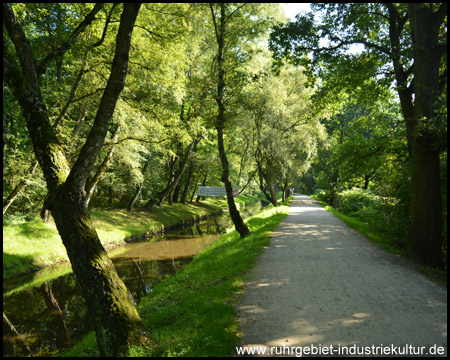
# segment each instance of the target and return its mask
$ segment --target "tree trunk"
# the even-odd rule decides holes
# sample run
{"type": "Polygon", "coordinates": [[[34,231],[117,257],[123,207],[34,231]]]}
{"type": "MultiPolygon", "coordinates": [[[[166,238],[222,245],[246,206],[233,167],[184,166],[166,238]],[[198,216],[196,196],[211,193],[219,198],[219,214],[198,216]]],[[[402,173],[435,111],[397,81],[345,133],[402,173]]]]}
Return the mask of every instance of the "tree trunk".
{"type": "Polygon", "coordinates": [[[446,148],[446,121],[438,114],[441,101],[440,66],[443,53],[446,49],[438,42],[441,23],[446,15],[446,5],[441,5],[437,12],[433,12],[431,6],[418,3],[409,3],[408,8],[413,43],[414,65],[414,86],[415,92],[413,116],[410,120],[413,135],[411,141],[412,183],[412,205],[411,225],[408,244],[406,249],[409,256],[427,265],[435,267],[442,267],[442,208],[441,199],[439,155],[442,150],[446,148]]]}
{"type": "Polygon", "coordinates": [[[245,237],[250,231],[243,221],[234,201],[233,191],[231,183],[229,179],[229,165],[224,146],[223,134],[225,119],[225,108],[224,101],[225,79],[224,57],[225,43],[225,4],[220,2],[220,26],[217,26],[215,15],[211,4],[210,3],[213,20],[215,25],[216,35],[218,46],[218,75],[217,96],[216,100],[218,105],[218,112],[216,126],[218,137],[218,146],[222,167],[222,176],[221,178],[224,183],[228,202],[229,212],[236,229],[241,237],[245,237]]]}
{"type": "MultiPolygon", "coordinates": [[[[186,204],[187,198],[189,192],[192,179],[194,173],[195,163],[193,157],[190,161],[189,169],[183,192],[181,196],[180,202],[183,204],[186,204]]],[[[193,152],[196,153],[198,144],[199,144],[200,140],[194,144],[193,152]]]]}
{"type": "Polygon", "coordinates": [[[441,199],[440,168],[439,151],[433,149],[429,146],[423,144],[413,146],[412,151],[412,169],[411,226],[409,236],[409,241],[406,248],[406,255],[422,263],[435,267],[442,267],[442,210],[441,199]]]}
{"type": "Polygon", "coordinates": [[[270,196],[270,201],[275,207],[278,206],[277,198],[277,194],[273,180],[273,179],[268,176],[266,178],[266,182],[269,188],[270,196]]]}
{"type": "Polygon", "coordinates": [[[126,355],[127,346],[134,344],[141,344],[145,339],[146,329],[137,312],[131,295],[118,275],[112,262],[103,247],[93,226],[89,215],[83,201],[79,197],[63,187],[53,199],[51,206],[52,212],[58,231],[61,236],[72,266],[73,271],[81,288],[86,303],[96,332],[98,345],[102,356],[126,355]]]}
{"type": "Polygon", "coordinates": [[[176,185],[177,185],[186,169],[188,163],[190,159],[192,154],[192,150],[196,142],[201,141],[200,140],[195,140],[191,143],[186,151],[186,154],[183,161],[178,170],[173,176],[172,180],[166,187],[166,188],[159,192],[155,197],[150,199],[145,206],[145,208],[150,210],[155,204],[159,204],[160,207],[166,196],[170,194],[176,185]]]}
{"type": "MultiPolygon", "coordinates": [[[[202,186],[205,186],[206,185],[206,181],[208,176],[208,172],[205,172],[205,174],[202,184],[202,186]]],[[[204,201],[205,199],[205,197],[201,196],[198,195],[196,199],[196,203],[199,203],[201,199],[202,197],[204,201]]],[[[195,190],[192,196],[191,201],[192,203],[193,195],[194,197],[196,191],[195,190]]]]}
{"type": "MultiPolygon", "coordinates": [[[[20,104],[36,156],[43,171],[48,191],[48,207],[52,212],[56,226],[66,249],[75,275],[81,287],[84,298],[96,332],[97,342],[102,356],[115,356],[126,355],[129,345],[139,345],[147,342],[146,329],[137,312],[125,286],[117,274],[98,237],[85,206],[84,195],[84,187],[88,174],[100,152],[119,96],[125,84],[132,31],[141,4],[132,4],[124,3],[116,40],[116,47],[110,75],[91,130],[83,147],[71,170],[62,149],[50,124],[47,111],[41,95],[37,66],[29,43],[9,4],[3,4],[3,14],[4,24],[20,58],[20,68],[11,53],[4,54],[4,78],[20,104]]],[[[44,58],[44,62],[53,56],[50,54],[44,58]]],[[[96,5],[95,8],[98,12],[101,7],[96,5]]]]}
{"type": "MultiPolygon", "coordinates": [[[[255,155],[255,159],[257,164],[257,168],[259,180],[259,184],[258,185],[260,189],[268,201],[274,205],[275,206],[279,206],[276,202],[276,195],[275,198],[275,204],[273,198],[272,189],[274,193],[273,184],[271,189],[270,190],[269,188],[269,193],[267,192],[265,187],[264,186],[264,181],[265,177],[267,183],[267,178],[263,169],[260,150],[257,150],[255,155]]],[[[270,185],[268,182],[267,186],[270,187],[270,185]]]]}

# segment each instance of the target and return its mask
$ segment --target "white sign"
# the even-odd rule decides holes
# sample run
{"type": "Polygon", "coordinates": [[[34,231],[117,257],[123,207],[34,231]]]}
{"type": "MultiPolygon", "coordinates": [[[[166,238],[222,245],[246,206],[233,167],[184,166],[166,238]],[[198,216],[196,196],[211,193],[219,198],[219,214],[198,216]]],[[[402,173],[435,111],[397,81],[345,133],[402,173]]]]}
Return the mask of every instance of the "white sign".
{"type": "MultiPolygon", "coordinates": [[[[198,195],[201,196],[207,196],[214,197],[214,196],[218,197],[222,196],[226,196],[226,192],[225,187],[204,186],[199,186],[199,191],[198,195]]],[[[233,187],[233,196],[237,196],[239,193],[239,188],[240,187],[237,186],[233,187]]]]}

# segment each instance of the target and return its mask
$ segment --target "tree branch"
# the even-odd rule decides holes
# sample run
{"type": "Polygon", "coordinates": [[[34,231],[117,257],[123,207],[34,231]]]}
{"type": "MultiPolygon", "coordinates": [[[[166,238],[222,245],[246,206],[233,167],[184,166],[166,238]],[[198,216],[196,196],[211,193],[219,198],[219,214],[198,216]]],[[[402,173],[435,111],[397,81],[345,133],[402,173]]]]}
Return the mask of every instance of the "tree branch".
{"type": "Polygon", "coordinates": [[[83,32],[86,27],[91,24],[94,19],[96,14],[102,9],[105,3],[97,3],[91,11],[72,33],[66,41],[57,49],[46,56],[37,67],[38,78],[45,73],[47,65],[49,62],[63,55],[66,51],[70,49],[75,42],[81,32],[83,32]]]}
{"type": "Polygon", "coordinates": [[[141,4],[125,3],[121,17],[119,29],[116,40],[116,48],[110,75],[97,112],[95,117],[93,126],[81,151],[66,181],[67,185],[75,191],[83,191],[86,179],[102,147],[118,98],[124,87],[128,66],[129,52],[131,44],[131,38],[134,24],[141,4]]]}
{"type": "Polygon", "coordinates": [[[224,24],[232,17],[233,14],[234,16],[234,12],[235,13],[241,8],[247,4],[245,3],[243,3],[243,4],[239,6],[225,19],[224,24]]]}

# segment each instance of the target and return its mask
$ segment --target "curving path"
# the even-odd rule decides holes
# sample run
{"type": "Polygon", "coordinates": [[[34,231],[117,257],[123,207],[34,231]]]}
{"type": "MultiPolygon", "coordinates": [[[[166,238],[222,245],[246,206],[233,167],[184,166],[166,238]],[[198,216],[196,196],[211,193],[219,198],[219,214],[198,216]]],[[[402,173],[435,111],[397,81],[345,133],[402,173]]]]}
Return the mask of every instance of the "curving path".
{"type": "Polygon", "coordinates": [[[309,347],[310,351],[321,351],[326,355],[331,351],[335,357],[341,352],[364,351],[367,356],[373,351],[386,355],[402,355],[401,351],[418,352],[427,355],[435,349],[447,352],[446,345],[447,291],[419,273],[411,263],[386,251],[368,240],[321,207],[316,201],[306,195],[296,195],[290,206],[290,214],[274,232],[270,245],[265,249],[247,278],[243,293],[237,306],[243,334],[242,345],[254,351],[256,347],[265,347],[266,355],[298,355],[305,350],[296,347],[309,347]],[[271,351],[270,347],[280,347],[271,351]]]}

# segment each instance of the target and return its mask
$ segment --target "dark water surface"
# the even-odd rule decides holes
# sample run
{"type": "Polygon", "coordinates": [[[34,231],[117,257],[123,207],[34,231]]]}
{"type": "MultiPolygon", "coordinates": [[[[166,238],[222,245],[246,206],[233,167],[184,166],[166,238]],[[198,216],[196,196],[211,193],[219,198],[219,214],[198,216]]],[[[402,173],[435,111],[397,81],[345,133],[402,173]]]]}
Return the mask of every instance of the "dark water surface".
{"type": "MultiPolygon", "coordinates": [[[[19,278],[3,282],[3,356],[11,356],[30,355],[51,355],[59,349],[69,346],[79,341],[85,334],[93,329],[86,311],[79,287],[74,276],[70,271],[70,263],[65,263],[19,278]],[[36,278],[39,285],[30,285],[21,290],[11,291],[32,281],[36,284],[36,278]],[[57,272],[66,274],[55,278],[57,272]]],[[[114,251],[111,256],[117,271],[131,293],[136,303],[145,295],[151,292],[156,283],[181,269],[192,260],[193,256],[212,243],[232,225],[229,215],[225,214],[202,222],[181,230],[169,232],[157,238],[127,244],[114,251]]],[[[240,210],[241,214],[246,217],[256,213],[262,208],[259,202],[240,210]]]]}

